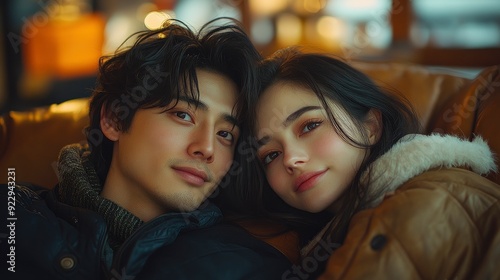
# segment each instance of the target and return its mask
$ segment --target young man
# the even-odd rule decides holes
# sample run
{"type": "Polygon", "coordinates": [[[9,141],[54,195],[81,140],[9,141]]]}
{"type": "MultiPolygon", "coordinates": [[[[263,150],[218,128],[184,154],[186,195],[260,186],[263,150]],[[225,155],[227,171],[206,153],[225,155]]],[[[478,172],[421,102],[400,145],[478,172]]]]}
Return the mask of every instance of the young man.
{"type": "Polygon", "coordinates": [[[17,186],[16,196],[18,221],[16,227],[16,272],[8,275],[17,279],[133,279],[139,274],[146,279],[171,277],[175,272],[175,279],[221,279],[278,278],[288,267],[289,261],[275,249],[239,228],[227,225],[215,225],[222,219],[219,209],[205,200],[213,192],[230,168],[239,135],[239,126],[245,112],[246,100],[256,84],[254,70],[260,56],[242,30],[236,24],[211,28],[207,25],[196,34],[179,22],[171,21],[163,29],[141,33],[133,46],[101,60],[98,82],[90,104],[90,125],[87,131],[89,148],[79,145],[66,146],[60,153],[59,168],[59,184],[51,191],[36,191],[29,187],[17,186]],[[37,230],[37,241],[32,238],[32,230],[37,230]],[[175,243],[180,235],[183,241],[175,243]]]}

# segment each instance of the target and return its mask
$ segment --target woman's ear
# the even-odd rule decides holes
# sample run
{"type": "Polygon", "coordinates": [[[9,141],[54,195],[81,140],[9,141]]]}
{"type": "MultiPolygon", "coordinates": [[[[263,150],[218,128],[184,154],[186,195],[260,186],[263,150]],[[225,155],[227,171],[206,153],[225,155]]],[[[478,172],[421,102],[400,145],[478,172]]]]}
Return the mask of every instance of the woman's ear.
{"type": "Polygon", "coordinates": [[[375,109],[370,109],[367,116],[366,121],[367,130],[369,138],[370,144],[371,145],[372,145],[378,142],[380,138],[382,131],[383,124],[382,123],[382,117],[380,111],[375,109]]]}
{"type": "Polygon", "coordinates": [[[106,138],[107,138],[112,141],[116,141],[118,140],[120,135],[120,131],[117,127],[117,124],[111,114],[109,114],[106,110],[104,105],[101,109],[100,115],[100,126],[102,131],[106,138]]]}

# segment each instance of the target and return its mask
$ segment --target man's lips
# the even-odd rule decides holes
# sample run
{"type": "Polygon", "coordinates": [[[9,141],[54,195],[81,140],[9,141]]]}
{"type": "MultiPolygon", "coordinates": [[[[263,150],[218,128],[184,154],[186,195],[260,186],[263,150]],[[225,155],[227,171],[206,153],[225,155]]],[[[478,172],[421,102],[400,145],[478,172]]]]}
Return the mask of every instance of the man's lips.
{"type": "Polygon", "coordinates": [[[301,175],[295,180],[295,191],[298,192],[303,192],[313,187],[320,178],[326,173],[327,169],[324,170],[312,172],[308,172],[301,175]]]}
{"type": "Polygon", "coordinates": [[[176,166],[171,168],[187,182],[193,185],[200,186],[209,181],[209,177],[205,171],[199,170],[195,168],[189,167],[176,166]]]}

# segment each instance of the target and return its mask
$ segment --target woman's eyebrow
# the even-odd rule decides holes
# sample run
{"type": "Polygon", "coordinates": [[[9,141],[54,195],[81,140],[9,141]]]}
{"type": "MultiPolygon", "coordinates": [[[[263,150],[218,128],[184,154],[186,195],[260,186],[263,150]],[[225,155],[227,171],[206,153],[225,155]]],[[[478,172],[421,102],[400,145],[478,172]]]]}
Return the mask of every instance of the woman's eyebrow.
{"type": "MultiPolygon", "coordinates": [[[[294,121],[302,115],[307,112],[314,110],[320,110],[323,108],[319,106],[304,106],[295,111],[289,115],[288,116],[282,123],[283,126],[286,127],[288,126],[294,121]]],[[[257,140],[257,147],[259,148],[267,143],[271,140],[271,136],[265,135],[264,136],[257,140]]]]}
{"type": "Polygon", "coordinates": [[[306,112],[314,110],[319,110],[323,108],[319,106],[304,106],[306,107],[302,107],[297,110],[289,115],[283,122],[282,125],[285,127],[289,126],[290,124],[306,112]]]}

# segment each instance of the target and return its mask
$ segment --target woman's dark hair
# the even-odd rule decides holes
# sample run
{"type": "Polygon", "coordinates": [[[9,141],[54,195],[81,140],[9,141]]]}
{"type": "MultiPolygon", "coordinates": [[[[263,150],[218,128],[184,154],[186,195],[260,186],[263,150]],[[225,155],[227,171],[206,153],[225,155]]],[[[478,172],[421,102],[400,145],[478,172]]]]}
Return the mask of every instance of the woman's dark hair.
{"type": "MultiPolygon", "coordinates": [[[[360,184],[361,175],[369,165],[394,145],[404,135],[420,132],[419,122],[413,109],[407,100],[379,87],[366,75],[340,60],[326,54],[308,53],[303,53],[295,48],[288,48],[277,52],[260,64],[259,68],[260,86],[258,95],[251,96],[250,105],[250,115],[256,116],[255,108],[260,94],[273,84],[283,82],[311,90],[318,98],[322,104],[335,130],[348,143],[359,148],[369,148],[370,152],[365,158],[351,185],[344,194],[333,222],[333,242],[342,242],[349,222],[353,214],[362,207],[368,198],[365,195],[368,184],[360,184]],[[380,112],[381,132],[379,141],[370,146],[365,132],[362,128],[368,112],[373,109],[380,112]],[[347,128],[345,124],[338,121],[335,114],[328,105],[329,100],[345,110],[352,120],[354,127],[347,128]],[[361,143],[352,137],[350,131],[359,131],[364,138],[361,143]]],[[[260,215],[275,218],[302,232],[306,238],[325,225],[326,220],[331,220],[331,214],[322,213],[318,214],[305,213],[288,206],[271,190],[265,179],[263,168],[255,156],[256,145],[250,145],[253,149],[252,158],[240,159],[242,171],[235,180],[239,188],[234,188],[234,197],[241,197],[241,201],[234,202],[234,207],[239,207],[239,213],[256,206],[254,211],[258,211],[260,215]]],[[[249,132],[247,143],[252,143],[252,132],[249,132]]],[[[255,121],[248,126],[255,128],[255,121]]]]}
{"type": "Polygon", "coordinates": [[[120,131],[127,131],[137,110],[141,108],[166,108],[172,101],[177,101],[180,95],[187,95],[195,100],[199,97],[196,69],[203,69],[221,74],[232,80],[237,86],[239,93],[235,107],[237,118],[242,121],[242,117],[247,115],[247,103],[248,95],[255,92],[257,84],[255,69],[261,57],[238,22],[228,18],[220,18],[206,23],[197,34],[179,20],[168,20],[161,29],[150,31],[142,31],[132,35],[138,37],[133,45],[110,56],[105,56],[100,59],[97,84],[90,102],[90,125],[87,129],[87,138],[91,152],[90,158],[102,183],[108,172],[112,156],[113,142],[104,137],[100,128],[101,110],[105,110],[120,131]],[[218,26],[214,23],[221,20],[232,22],[218,26]]]}

